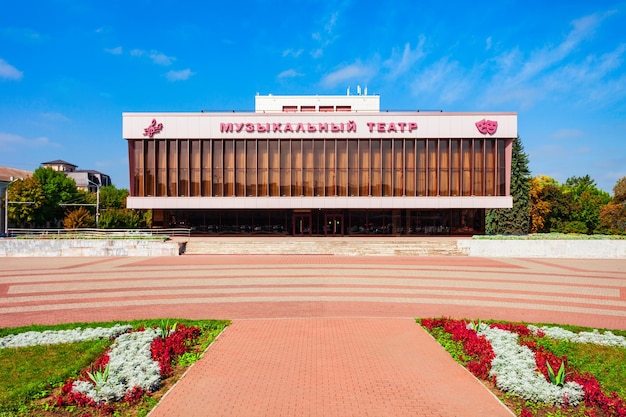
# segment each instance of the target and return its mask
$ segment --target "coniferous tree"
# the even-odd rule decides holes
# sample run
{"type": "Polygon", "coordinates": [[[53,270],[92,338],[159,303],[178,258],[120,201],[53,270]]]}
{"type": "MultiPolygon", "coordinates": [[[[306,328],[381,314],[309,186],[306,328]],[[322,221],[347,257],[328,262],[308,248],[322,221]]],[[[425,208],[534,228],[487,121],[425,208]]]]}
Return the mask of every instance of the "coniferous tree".
{"type": "Polygon", "coordinates": [[[485,229],[487,234],[512,234],[516,235],[527,234],[530,228],[530,184],[531,178],[528,166],[528,157],[523,148],[520,138],[516,138],[513,142],[512,149],[511,176],[511,195],[513,199],[513,207],[510,209],[494,209],[486,210],[485,229]]]}

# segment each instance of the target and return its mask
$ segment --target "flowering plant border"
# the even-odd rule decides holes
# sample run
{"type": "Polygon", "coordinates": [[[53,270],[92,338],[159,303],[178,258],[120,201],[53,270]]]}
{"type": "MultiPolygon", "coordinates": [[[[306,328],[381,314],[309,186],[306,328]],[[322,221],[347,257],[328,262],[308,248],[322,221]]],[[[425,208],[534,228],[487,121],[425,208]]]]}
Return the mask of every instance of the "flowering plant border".
{"type": "MultiPolygon", "coordinates": [[[[626,417],[626,401],[613,392],[607,394],[593,375],[581,372],[568,365],[566,357],[558,357],[534,341],[533,337],[551,337],[576,341],[622,347],[623,337],[615,335],[608,331],[602,334],[597,331],[576,333],[556,327],[539,327],[514,324],[494,323],[490,325],[446,318],[418,319],[419,323],[432,334],[439,329],[451,334],[453,339],[462,342],[464,348],[469,345],[470,349],[464,352],[473,358],[467,362],[467,369],[480,379],[493,381],[502,391],[540,403],[546,403],[560,406],[573,405],[582,402],[589,407],[598,407],[608,416],[626,417]],[[559,391],[558,385],[550,384],[549,368],[558,368],[562,365],[568,369],[563,386],[559,391]],[[472,348],[481,344],[480,339],[487,340],[491,353],[476,354],[472,348]],[[519,384],[519,371],[528,375],[526,382],[519,384]],[[474,361],[480,361],[478,365],[469,366],[474,361]],[[484,377],[484,369],[488,369],[488,377],[484,377]],[[529,369],[533,371],[536,378],[529,373],[529,369]]],[[[534,415],[529,409],[523,408],[520,415],[526,417],[534,415]]],[[[593,408],[590,408],[584,415],[594,416],[593,408]]]]}
{"type": "Polygon", "coordinates": [[[105,414],[111,414],[114,410],[112,403],[121,401],[131,403],[138,401],[144,395],[150,395],[160,388],[161,380],[171,374],[173,361],[181,355],[189,351],[189,347],[202,332],[198,327],[177,325],[175,331],[164,331],[158,327],[133,331],[117,337],[109,349],[99,357],[90,370],[83,370],[78,378],[67,381],[60,393],[51,401],[51,405],[59,407],[70,406],[93,407],[105,414]],[[93,372],[104,372],[105,368],[108,375],[105,381],[93,381],[93,372]]]}

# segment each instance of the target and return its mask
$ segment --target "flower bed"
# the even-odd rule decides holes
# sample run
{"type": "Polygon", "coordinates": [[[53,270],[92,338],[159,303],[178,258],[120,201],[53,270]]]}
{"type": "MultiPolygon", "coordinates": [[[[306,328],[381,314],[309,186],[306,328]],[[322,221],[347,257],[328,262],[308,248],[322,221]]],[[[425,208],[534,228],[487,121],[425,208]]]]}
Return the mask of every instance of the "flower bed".
{"type": "Polygon", "coordinates": [[[66,380],[61,389],[34,408],[38,415],[47,416],[65,415],[88,416],[125,415],[134,404],[144,409],[147,404],[156,404],[150,400],[153,393],[161,388],[165,379],[169,387],[185,368],[199,358],[201,352],[213,338],[213,330],[218,331],[224,328],[218,323],[203,328],[206,334],[198,327],[176,324],[171,327],[166,323],[159,326],[134,329],[129,325],[116,325],[110,328],[94,328],[36,332],[32,331],[7,336],[0,338],[0,348],[18,348],[65,343],[73,343],[96,339],[110,339],[114,342],[97,359],[88,369],[83,369],[77,377],[66,380]],[[178,366],[178,359],[185,354],[185,363],[178,366]]]}
{"type": "Polygon", "coordinates": [[[513,395],[522,399],[522,406],[519,411],[519,416],[528,417],[535,415],[528,403],[549,405],[558,407],[560,411],[552,415],[601,416],[626,417],[626,401],[613,392],[607,394],[593,375],[581,372],[569,365],[566,357],[558,357],[537,343],[542,338],[550,337],[586,343],[592,343],[622,347],[626,346],[624,338],[608,332],[600,333],[596,331],[576,333],[556,327],[541,327],[494,323],[490,325],[443,318],[418,320],[423,327],[440,340],[442,331],[463,346],[463,352],[454,358],[463,364],[480,379],[491,382],[507,396],[513,395]],[[581,404],[575,414],[561,414],[562,410],[575,407],[581,404]],[[554,370],[562,368],[563,372],[555,375],[554,370]]]}

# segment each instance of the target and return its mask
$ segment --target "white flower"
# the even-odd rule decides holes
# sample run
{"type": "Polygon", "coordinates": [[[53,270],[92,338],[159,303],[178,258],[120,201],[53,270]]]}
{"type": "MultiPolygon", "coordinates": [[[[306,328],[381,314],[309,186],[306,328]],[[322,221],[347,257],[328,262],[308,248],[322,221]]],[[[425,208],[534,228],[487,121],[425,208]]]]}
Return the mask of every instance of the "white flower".
{"type": "Polygon", "coordinates": [[[550,327],[544,326],[540,328],[529,324],[528,328],[536,334],[541,331],[549,338],[561,340],[566,340],[578,343],[586,343],[609,346],[626,348],[626,338],[614,334],[610,331],[606,331],[602,334],[595,330],[591,332],[584,332],[576,333],[557,327],[550,327]]]}
{"type": "Polygon", "coordinates": [[[110,328],[89,328],[83,329],[79,328],[68,330],[38,332],[32,331],[14,335],[10,335],[0,338],[0,348],[11,348],[64,343],[74,343],[82,341],[103,338],[113,338],[132,329],[132,326],[117,324],[110,328]]]}
{"type": "Polygon", "coordinates": [[[537,373],[535,355],[529,348],[518,343],[518,335],[505,330],[484,326],[480,326],[479,334],[483,335],[491,344],[495,357],[492,361],[490,375],[496,376],[496,385],[502,390],[531,401],[556,405],[562,405],[566,404],[575,406],[583,399],[584,393],[583,388],[576,382],[567,382],[562,387],[549,383],[542,375],[537,373]]]}
{"type": "Polygon", "coordinates": [[[151,358],[151,342],[162,334],[160,329],[146,329],[145,331],[128,333],[118,337],[112,346],[109,353],[108,374],[107,380],[98,387],[88,381],[76,381],[73,386],[73,391],[82,393],[97,402],[107,402],[121,400],[124,395],[135,387],[139,387],[145,391],[153,392],[159,388],[160,380],[160,372],[159,363],[151,358]]]}

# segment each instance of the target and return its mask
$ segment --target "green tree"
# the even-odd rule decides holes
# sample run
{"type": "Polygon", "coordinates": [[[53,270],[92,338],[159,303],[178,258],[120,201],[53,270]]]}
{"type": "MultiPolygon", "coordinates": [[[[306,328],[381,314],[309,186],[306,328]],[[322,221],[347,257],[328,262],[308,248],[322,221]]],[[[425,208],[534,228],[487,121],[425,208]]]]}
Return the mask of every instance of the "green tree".
{"type": "Polygon", "coordinates": [[[600,215],[600,232],[608,234],[622,234],[626,233],[626,205],[612,201],[602,208],[600,215]]]}
{"type": "Polygon", "coordinates": [[[597,188],[595,182],[588,174],[583,177],[569,177],[563,187],[564,194],[570,195],[573,202],[571,212],[571,221],[584,223],[587,228],[586,233],[590,234],[594,233],[600,224],[600,215],[602,208],[608,204],[611,200],[611,196],[606,192],[597,188]]]}
{"type": "Polygon", "coordinates": [[[528,168],[528,157],[524,150],[520,138],[513,140],[512,151],[511,182],[511,195],[513,199],[513,207],[510,209],[496,209],[486,210],[485,228],[487,234],[527,234],[530,229],[530,172],[528,168]]]}
{"type": "Polygon", "coordinates": [[[38,212],[45,203],[45,197],[42,185],[39,180],[33,177],[29,177],[15,182],[10,185],[8,191],[8,216],[9,224],[13,224],[19,227],[29,227],[34,225],[38,216],[38,212]]]}
{"type": "Polygon", "coordinates": [[[106,229],[137,228],[144,228],[149,227],[145,214],[146,212],[140,210],[126,209],[108,209],[102,213],[99,220],[99,227],[106,229]]]}
{"type": "Polygon", "coordinates": [[[626,176],[621,178],[616,182],[616,183],[613,189],[613,201],[616,203],[626,203],[626,176]]]}
{"type": "Polygon", "coordinates": [[[79,208],[72,210],[67,213],[63,224],[66,229],[73,229],[95,227],[95,220],[94,216],[91,211],[84,207],[79,207],[79,208]]]}
{"type": "Polygon", "coordinates": [[[68,177],[62,172],[56,171],[49,167],[39,167],[33,173],[33,178],[37,179],[40,183],[45,197],[45,201],[37,211],[35,221],[37,225],[45,225],[64,218],[64,213],[65,209],[63,204],[76,204],[85,203],[83,195],[79,193],[75,182],[72,178],[68,177]]]}
{"type": "Polygon", "coordinates": [[[118,189],[113,185],[109,186],[101,187],[100,192],[100,206],[101,210],[114,209],[122,209],[126,208],[126,199],[130,192],[126,189],[118,189]]]}

